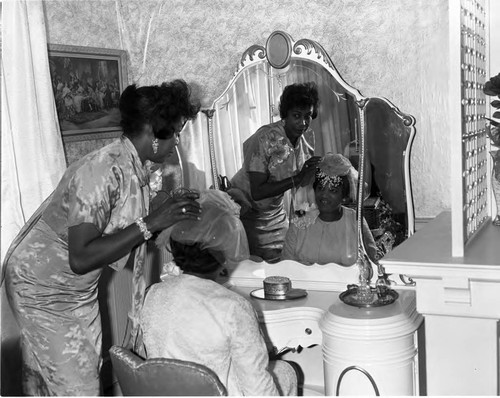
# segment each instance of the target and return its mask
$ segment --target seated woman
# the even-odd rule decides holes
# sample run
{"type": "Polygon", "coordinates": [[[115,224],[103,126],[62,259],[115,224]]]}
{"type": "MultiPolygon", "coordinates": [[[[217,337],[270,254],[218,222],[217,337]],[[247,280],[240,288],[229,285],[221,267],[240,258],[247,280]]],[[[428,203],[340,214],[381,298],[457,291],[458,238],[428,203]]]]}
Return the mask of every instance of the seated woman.
{"type": "MultiPolygon", "coordinates": [[[[308,265],[334,263],[345,266],[350,266],[355,263],[357,256],[357,226],[356,211],[343,205],[356,200],[357,172],[346,157],[340,154],[327,154],[318,166],[313,184],[315,202],[311,206],[311,210],[301,217],[295,217],[291,223],[285,239],[282,259],[291,259],[308,265]]],[[[377,247],[367,223],[363,218],[363,231],[364,245],[368,255],[374,262],[377,258],[377,247]]]]}
{"type": "Polygon", "coordinates": [[[291,365],[283,361],[269,362],[268,354],[255,312],[250,302],[240,295],[215,282],[223,265],[239,262],[249,256],[247,238],[239,216],[240,207],[223,191],[210,190],[201,193],[199,201],[202,209],[200,221],[179,222],[174,228],[163,231],[157,239],[157,244],[170,247],[176,266],[170,263],[168,274],[161,277],[163,281],[152,286],[146,297],[141,317],[144,345],[148,358],[165,357],[197,362],[211,368],[226,387],[229,395],[252,395],[256,396],[279,395],[297,395],[297,377],[291,365]]]}

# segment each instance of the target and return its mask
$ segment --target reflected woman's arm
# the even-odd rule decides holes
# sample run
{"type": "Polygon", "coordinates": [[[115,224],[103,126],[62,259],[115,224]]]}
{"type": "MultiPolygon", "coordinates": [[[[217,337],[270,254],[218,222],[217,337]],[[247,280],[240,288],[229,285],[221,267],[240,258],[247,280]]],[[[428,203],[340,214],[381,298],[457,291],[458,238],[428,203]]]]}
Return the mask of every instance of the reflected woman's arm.
{"type": "Polygon", "coordinates": [[[300,185],[304,179],[313,178],[317,166],[321,160],[321,157],[317,156],[313,156],[305,162],[299,173],[291,177],[289,177],[279,181],[269,181],[269,174],[257,172],[248,172],[250,184],[251,193],[253,200],[261,200],[279,195],[292,188],[300,185]]]}
{"type": "Polygon", "coordinates": [[[299,177],[298,175],[294,176],[278,181],[269,181],[268,178],[269,178],[268,174],[256,172],[248,172],[249,178],[252,198],[257,201],[267,198],[273,197],[279,195],[292,188],[299,177]]]}

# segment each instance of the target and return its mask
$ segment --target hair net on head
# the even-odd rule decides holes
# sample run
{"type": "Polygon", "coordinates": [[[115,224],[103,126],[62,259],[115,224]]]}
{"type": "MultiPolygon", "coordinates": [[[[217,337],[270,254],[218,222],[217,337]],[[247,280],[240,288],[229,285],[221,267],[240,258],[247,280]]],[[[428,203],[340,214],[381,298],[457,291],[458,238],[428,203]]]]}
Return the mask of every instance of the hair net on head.
{"type": "Polygon", "coordinates": [[[335,185],[335,177],[347,176],[349,181],[350,189],[349,195],[352,201],[357,201],[358,173],[349,160],[343,155],[335,153],[327,153],[318,165],[318,171],[316,174],[316,178],[325,180],[324,183],[328,183],[328,180],[332,180],[332,184],[335,185]]]}
{"type": "Polygon", "coordinates": [[[227,193],[219,190],[208,190],[200,192],[199,201],[202,211],[199,220],[187,220],[176,223],[171,227],[161,232],[156,241],[157,246],[170,248],[170,238],[180,243],[191,245],[199,242],[201,249],[206,249],[222,264],[235,264],[250,257],[246,233],[239,217],[241,207],[233,201],[227,193]]]}
{"type": "MultiPolygon", "coordinates": [[[[326,187],[329,189],[339,186],[342,180],[340,177],[347,176],[349,183],[349,197],[353,202],[357,202],[358,177],[358,173],[349,160],[344,155],[333,153],[327,153],[322,159],[318,165],[316,170],[315,179],[321,187],[326,187]]],[[[308,185],[298,188],[295,195],[296,203],[294,208],[295,212],[291,216],[290,221],[300,229],[306,228],[313,224],[318,216],[319,212],[315,199],[313,184],[312,180],[308,185]],[[297,199],[300,194],[301,201],[297,199]]]]}

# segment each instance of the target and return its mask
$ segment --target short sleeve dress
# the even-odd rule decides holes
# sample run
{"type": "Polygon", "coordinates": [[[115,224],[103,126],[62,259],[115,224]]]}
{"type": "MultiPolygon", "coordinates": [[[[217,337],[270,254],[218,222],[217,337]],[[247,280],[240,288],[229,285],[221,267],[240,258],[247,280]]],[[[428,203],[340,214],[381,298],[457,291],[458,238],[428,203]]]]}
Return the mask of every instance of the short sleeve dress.
{"type": "MultiPolygon", "coordinates": [[[[55,190],[39,209],[11,245],[4,266],[4,278],[8,299],[21,331],[21,343],[23,355],[23,392],[28,395],[60,395],[64,396],[83,395],[99,395],[99,372],[101,364],[101,324],[97,294],[98,282],[103,269],[97,269],[82,275],[75,274],[70,268],[68,256],[68,228],[83,223],[91,223],[104,235],[111,234],[131,224],[136,218],[147,215],[149,199],[147,168],[143,167],[135,148],[128,138],[122,137],[107,146],[86,156],[69,166],[55,190]]],[[[134,283],[140,285],[137,269],[143,266],[144,244],[135,253],[134,283]]],[[[129,255],[110,265],[117,270],[124,268],[129,255]]],[[[135,295],[134,300],[139,303],[142,298],[135,295]]],[[[134,293],[144,289],[135,286],[134,293]]]]}
{"type": "MultiPolygon", "coordinates": [[[[314,155],[315,138],[313,130],[308,128],[293,147],[285,132],[284,121],[281,120],[261,127],[243,143],[244,162],[242,167],[231,180],[231,188],[229,192],[242,207],[241,219],[244,225],[249,242],[250,253],[267,261],[279,259],[288,226],[288,216],[285,209],[284,194],[256,201],[253,200],[250,189],[249,172],[267,173],[270,181],[279,181],[292,176],[298,173],[307,159],[314,155]]],[[[293,209],[293,198],[290,203],[288,209],[293,209]]]]}
{"type": "MultiPolygon", "coordinates": [[[[295,224],[291,224],[290,228],[287,233],[282,254],[282,260],[289,259],[297,261],[307,265],[316,264],[323,264],[334,263],[345,266],[350,266],[354,264],[357,258],[357,227],[356,210],[342,206],[343,214],[339,221],[328,222],[324,221],[317,217],[313,223],[304,227],[299,227],[295,224]]],[[[377,253],[376,245],[366,220],[363,220],[363,228],[364,244],[370,258],[376,259],[377,253]]]]}

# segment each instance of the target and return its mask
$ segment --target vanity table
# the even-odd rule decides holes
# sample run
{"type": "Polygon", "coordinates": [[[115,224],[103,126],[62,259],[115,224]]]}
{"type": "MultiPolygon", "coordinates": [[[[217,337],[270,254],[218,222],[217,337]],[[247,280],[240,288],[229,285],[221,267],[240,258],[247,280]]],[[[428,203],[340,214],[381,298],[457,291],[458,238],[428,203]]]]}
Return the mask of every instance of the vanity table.
{"type": "Polygon", "coordinates": [[[304,395],[336,395],[338,387],[340,395],[374,395],[374,386],[381,395],[420,395],[419,376],[418,340],[422,317],[416,312],[415,293],[412,289],[402,289],[396,302],[387,306],[375,308],[358,308],[343,303],[338,297],[347,284],[357,273],[356,267],[343,267],[335,264],[306,266],[292,261],[283,261],[277,264],[258,263],[248,260],[241,263],[232,271],[225,285],[250,300],[257,313],[268,349],[283,354],[279,358],[294,362],[300,367],[299,390],[304,395]],[[307,289],[307,297],[291,300],[265,300],[252,297],[251,292],[262,287],[263,278],[274,275],[282,275],[291,278],[293,288],[307,289]]]}

